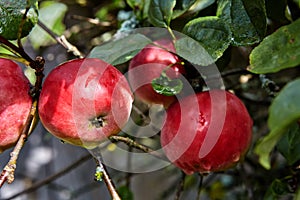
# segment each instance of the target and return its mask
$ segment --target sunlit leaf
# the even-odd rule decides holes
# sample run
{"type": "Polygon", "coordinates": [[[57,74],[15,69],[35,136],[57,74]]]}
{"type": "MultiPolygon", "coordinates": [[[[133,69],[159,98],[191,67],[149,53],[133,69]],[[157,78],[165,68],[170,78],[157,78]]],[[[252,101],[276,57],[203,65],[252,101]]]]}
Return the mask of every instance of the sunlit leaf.
{"type": "Polygon", "coordinates": [[[283,69],[294,67],[300,64],[300,36],[299,32],[300,28],[300,18],[289,25],[283,26],[276,31],[272,34],[268,36],[255,48],[253,50],[250,55],[250,66],[249,70],[254,73],[260,73],[258,74],[267,73],[272,73],[277,72],[283,69]]]}

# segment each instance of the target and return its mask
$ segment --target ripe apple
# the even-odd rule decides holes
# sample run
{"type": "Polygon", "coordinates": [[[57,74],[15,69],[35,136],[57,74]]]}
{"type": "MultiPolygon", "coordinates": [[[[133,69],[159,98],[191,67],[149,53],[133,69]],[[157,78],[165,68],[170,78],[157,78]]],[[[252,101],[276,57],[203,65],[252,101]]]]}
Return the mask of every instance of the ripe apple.
{"type": "Polygon", "coordinates": [[[128,120],[132,108],[133,96],[125,76],[113,66],[99,59],[93,58],[87,58],[83,59],[76,59],[63,63],[52,70],[46,78],[40,95],[38,108],[41,121],[46,129],[55,136],[66,142],[84,147],[90,149],[95,147],[106,138],[114,134],[118,133],[128,120]]]}
{"type": "Polygon", "coordinates": [[[161,143],[168,159],[187,174],[191,174],[195,172],[205,173],[225,170],[232,167],[242,159],[247,151],[251,142],[252,128],[252,120],[246,108],[239,98],[233,94],[229,92],[221,90],[212,90],[188,96],[171,105],[167,110],[167,114],[165,122],[161,131],[161,143]]]}
{"type": "Polygon", "coordinates": [[[162,39],[154,42],[154,44],[150,44],[146,46],[130,61],[129,65],[128,76],[129,82],[133,89],[136,97],[142,101],[149,104],[161,104],[167,107],[176,100],[176,96],[166,96],[162,94],[157,93],[153,88],[151,84],[152,80],[158,78],[165,69],[167,76],[173,79],[181,77],[179,76],[185,73],[185,70],[180,59],[175,54],[170,52],[175,52],[175,48],[171,40],[166,39],[162,39]]]}
{"type": "Polygon", "coordinates": [[[31,96],[29,94],[30,87],[28,79],[24,75],[21,67],[11,60],[5,59],[0,58],[0,116],[0,153],[9,148],[13,146],[17,141],[21,133],[23,127],[29,114],[32,102],[31,96]]]}

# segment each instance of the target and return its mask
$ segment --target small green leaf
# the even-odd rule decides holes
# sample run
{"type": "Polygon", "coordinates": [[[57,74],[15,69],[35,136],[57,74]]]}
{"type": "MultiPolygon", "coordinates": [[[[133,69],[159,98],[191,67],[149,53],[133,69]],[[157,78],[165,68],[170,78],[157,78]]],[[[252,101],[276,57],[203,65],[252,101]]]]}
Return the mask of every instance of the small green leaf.
{"type": "Polygon", "coordinates": [[[197,18],[187,23],[183,29],[183,33],[191,37],[200,43],[200,45],[204,47],[206,51],[210,54],[214,61],[215,61],[220,57],[221,57],[226,49],[227,49],[231,42],[231,37],[232,39],[230,28],[224,21],[217,17],[213,16],[208,16],[210,17],[203,17],[197,18]]]}
{"type": "Polygon", "coordinates": [[[122,186],[117,188],[117,192],[120,196],[122,200],[132,200],[134,199],[134,195],[130,188],[126,186],[122,186]]]}
{"type": "Polygon", "coordinates": [[[250,45],[258,42],[265,36],[266,28],[266,13],[265,8],[264,1],[258,0],[219,0],[218,3],[217,15],[229,24],[233,35],[233,44],[237,46],[250,45]]]}
{"type": "Polygon", "coordinates": [[[101,59],[110,64],[115,65],[121,64],[126,62],[133,58],[136,54],[148,44],[150,44],[152,41],[148,38],[141,34],[132,34],[118,40],[108,42],[108,43],[101,45],[98,46],[92,49],[92,50],[88,57],[93,58],[97,58],[101,59]]]}
{"type": "Polygon", "coordinates": [[[176,3],[175,7],[174,7],[172,19],[173,19],[181,15],[187,11],[196,1],[197,0],[177,0],[176,3]]]}
{"type": "Polygon", "coordinates": [[[293,123],[295,124],[291,125],[287,131],[287,132],[281,139],[278,143],[277,146],[278,151],[285,157],[289,165],[292,165],[299,160],[300,160],[300,128],[298,123],[293,123]]]}
{"type": "MultiPolygon", "coordinates": [[[[50,30],[59,35],[60,35],[64,32],[65,28],[64,24],[62,22],[63,19],[67,10],[67,6],[65,4],[51,1],[46,1],[41,3],[39,13],[39,20],[45,24],[50,30]]],[[[33,47],[37,49],[41,46],[46,46],[55,43],[55,40],[47,33],[41,28],[38,26],[36,26],[29,35],[29,38],[33,47]]]]}
{"type": "Polygon", "coordinates": [[[157,78],[152,80],[152,86],[155,91],[160,94],[162,94],[166,96],[172,96],[180,93],[183,87],[183,84],[181,80],[179,79],[170,79],[167,75],[165,71],[163,71],[160,76],[160,77],[157,78]]]}
{"type": "Polygon", "coordinates": [[[300,64],[300,36],[299,32],[300,28],[300,19],[288,25],[282,27],[272,34],[268,36],[255,48],[253,50],[250,55],[250,66],[249,70],[254,73],[262,74],[265,73],[272,73],[277,72],[283,69],[294,67],[300,64]]]}
{"type": "Polygon", "coordinates": [[[159,27],[168,27],[172,18],[173,10],[175,6],[176,2],[176,0],[151,0],[148,13],[149,20],[152,25],[159,27]]]}
{"type": "Polygon", "coordinates": [[[206,48],[202,47],[200,43],[189,37],[185,37],[181,38],[175,42],[176,54],[189,61],[190,63],[199,65],[206,66],[213,63],[214,61],[213,59],[205,49],[206,48]]]}
{"type": "Polygon", "coordinates": [[[33,0],[29,1],[25,0],[1,0],[0,3],[0,35],[9,40],[13,40],[18,39],[18,37],[19,29],[22,23],[22,19],[26,9],[29,8],[26,17],[24,24],[22,25],[22,29],[21,38],[27,36],[33,27],[37,24],[38,18],[37,4],[37,0],[33,0]]]}
{"type": "Polygon", "coordinates": [[[293,123],[300,119],[300,103],[299,105],[300,94],[299,90],[300,86],[300,78],[289,83],[282,89],[278,95],[274,100],[269,108],[269,112],[268,125],[270,129],[270,133],[263,138],[263,139],[258,142],[255,148],[255,152],[259,157],[259,161],[266,169],[270,169],[270,164],[269,157],[271,152],[275,146],[285,133],[287,135],[288,130],[293,123]]]}

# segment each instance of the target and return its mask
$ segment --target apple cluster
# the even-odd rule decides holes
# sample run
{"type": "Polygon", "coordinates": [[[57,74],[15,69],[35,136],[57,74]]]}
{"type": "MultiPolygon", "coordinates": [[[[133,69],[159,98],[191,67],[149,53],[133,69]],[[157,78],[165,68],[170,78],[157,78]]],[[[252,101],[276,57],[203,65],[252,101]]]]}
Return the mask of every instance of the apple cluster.
{"type": "MultiPolygon", "coordinates": [[[[166,114],[161,132],[161,145],[166,155],[172,163],[181,169],[187,174],[191,174],[195,172],[205,173],[226,170],[242,160],[251,144],[252,120],[245,106],[239,98],[233,94],[224,90],[214,90],[189,94],[183,94],[167,96],[159,93],[153,89],[152,81],[164,73],[168,80],[177,79],[187,74],[184,63],[175,53],[175,48],[172,41],[162,39],[148,45],[137,54],[129,63],[128,79],[115,67],[97,58],[74,59],[61,64],[51,71],[46,77],[39,97],[38,110],[40,119],[44,127],[57,138],[68,143],[90,149],[94,148],[108,137],[119,133],[126,124],[131,114],[134,93],[135,97],[148,104],[161,104],[166,110],[166,114]]],[[[15,63],[6,59],[0,59],[0,152],[14,145],[18,139],[28,116],[32,102],[29,92],[29,82],[23,74],[22,69],[15,63]]]]}

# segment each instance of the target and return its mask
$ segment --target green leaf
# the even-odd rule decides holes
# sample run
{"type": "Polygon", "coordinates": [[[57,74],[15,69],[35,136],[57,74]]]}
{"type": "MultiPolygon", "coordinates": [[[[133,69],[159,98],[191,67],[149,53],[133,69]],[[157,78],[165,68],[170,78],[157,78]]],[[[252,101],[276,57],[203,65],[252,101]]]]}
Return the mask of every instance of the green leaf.
{"type": "Polygon", "coordinates": [[[231,42],[231,37],[232,39],[230,28],[224,21],[217,17],[213,16],[208,16],[210,17],[202,17],[194,19],[187,23],[183,29],[183,33],[184,33],[199,42],[211,56],[215,62],[219,57],[221,57],[222,56],[224,51],[227,49],[231,42]]]}
{"type": "Polygon", "coordinates": [[[270,169],[270,164],[269,157],[271,152],[275,146],[285,133],[287,135],[288,130],[293,123],[300,119],[300,103],[299,105],[300,94],[299,90],[300,86],[300,78],[289,83],[282,89],[278,95],[274,100],[269,108],[269,112],[268,125],[270,129],[270,133],[263,138],[263,139],[258,142],[255,148],[255,152],[259,157],[259,161],[266,169],[270,169]]]}
{"type": "MultiPolygon", "coordinates": [[[[64,23],[63,25],[62,21],[67,11],[67,7],[65,4],[51,1],[46,1],[41,3],[41,7],[39,11],[39,20],[45,24],[50,30],[59,35],[60,35],[64,32],[65,28],[64,23]]],[[[29,38],[33,47],[37,49],[41,46],[46,46],[57,42],[46,32],[41,28],[38,26],[36,26],[29,35],[29,38]]]]}
{"type": "Polygon", "coordinates": [[[298,123],[294,123],[294,124],[290,126],[287,132],[279,142],[278,141],[277,147],[278,151],[285,157],[289,165],[292,165],[299,160],[300,160],[300,127],[298,123]]]}
{"type": "Polygon", "coordinates": [[[174,7],[172,19],[173,19],[181,15],[187,11],[196,1],[197,0],[177,0],[176,3],[175,7],[174,7]]]}
{"type": "Polygon", "coordinates": [[[297,5],[300,9],[300,0],[293,0],[297,5]]]}
{"type": "Polygon", "coordinates": [[[150,3],[151,0],[126,0],[127,4],[132,8],[136,15],[138,19],[143,19],[147,18],[149,9],[150,3]]]}
{"type": "Polygon", "coordinates": [[[122,186],[118,188],[117,189],[117,193],[120,195],[121,199],[126,200],[132,200],[134,199],[134,195],[130,188],[126,186],[122,186]]]}
{"type": "Polygon", "coordinates": [[[189,37],[184,37],[182,38],[181,38],[175,42],[176,54],[189,61],[190,63],[198,65],[206,66],[213,63],[214,62],[213,58],[212,58],[201,44],[193,39],[189,37]]]}
{"type": "Polygon", "coordinates": [[[179,79],[170,79],[167,75],[165,71],[163,71],[160,76],[160,77],[157,78],[152,80],[152,86],[155,91],[160,94],[162,94],[166,96],[172,96],[180,93],[183,87],[183,84],[181,80],[179,79]]]}
{"type": "Polygon", "coordinates": [[[282,181],[278,179],[275,179],[271,184],[268,189],[264,197],[264,200],[271,200],[278,199],[280,195],[288,194],[290,191],[287,183],[282,181]]]}
{"type": "Polygon", "coordinates": [[[230,25],[231,30],[233,34],[233,45],[242,46],[251,45],[260,41],[265,35],[267,25],[266,22],[266,13],[265,8],[264,1],[260,0],[219,0],[218,3],[217,15],[224,20],[230,25]]]}
{"type": "Polygon", "coordinates": [[[282,27],[272,34],[268,36],[255,48],[253,50],[250,55],[250,66],[249,70],[254,73],[262,74],[265,73],[272,73],[277,72],[283,69],[294,67],[300,64],[300,36],[299,32],[300,28],[300,19],[288,25],[282,27]]]}
{"type": "Polygon", "coordinates": [[[176,2],[176,0],[151,0],[148,13],[149,20],[152,25],[159,27],[169,27],[170,22],[172,18],[173,10],[175,6],[176,2]]]}
{"type": "Polygon", "coordinates": [[[94,47],[88,57],[93,58],[97,58],[101,59],[110,64],[115,65],[121,64],[126,62],[133,58],[136,54],[148,44],[152,43],[152,41],[148,38],[141,34],[132,34],[118,40],[108,42],[108,43],[94,47]]]}
{"type": "Polygon", "coordinates": [[[29,1],[25,0],[1,0],[0,3],[0,35],[9,40],[13,40],[18,39],[19,28],[22,25],[22,28],[21,38],[27,36],[33,27],[37,24],[38,18],[37,4],[37,0],[33,0],[29,1]],[[27,8],[29,8],[28,12],[27,13],[25,21],[23,25],[22,24],[22,20],[23,17],[27,8]]]}

